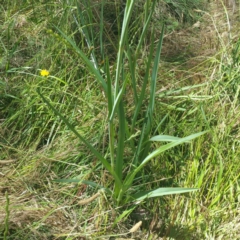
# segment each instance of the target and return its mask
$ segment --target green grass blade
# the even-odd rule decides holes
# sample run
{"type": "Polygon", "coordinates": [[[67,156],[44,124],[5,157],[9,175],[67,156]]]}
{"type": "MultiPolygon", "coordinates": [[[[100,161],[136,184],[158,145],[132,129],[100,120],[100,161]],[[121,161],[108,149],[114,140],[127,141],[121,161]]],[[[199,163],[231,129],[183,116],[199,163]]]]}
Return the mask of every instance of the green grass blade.
{"type": "Polygon", "coordinates": [[[111,112],[112,114],[113,104],[112,85],[112,81],[110,73],[109,62],[109,61],[107,58],[105,63],[104,67],[105,65],[105,69],[107,80],[107,95],[108,103],[108,107],[109,119],[110,117],[111,112]]]}
{"type": "Polygon", "coordinates": [[[217,180],[217,189],[216,187],[217,191],[220,191],[220,187],[223,179],[222,177],[223,173],[223,163],[221,158],[220,156],[219,162],[220,160],[219,169],[217,180]]]}
{"type": "MultiPolygon", "coordinates": [[[[142,131],[143,136],[141,141],[142,143],[146,143],[144,147],[144,151],[141,154],[141,158],[137,157],[134,158],[134,165],[136,165],[140,160],[140,162],[147,156],[150,146],[150,142],[147,142],[149,135],[151,131],[153,118],[153,112],[155,99],[156,85],[157,75],[159,64],[163,39],[164,33],[164,25],[163,25],[161,34],[160,39],[158,43],[156,54],[154,62],[154,65],[151,78],[150,97],[149,103],[146,115],[146,122],[144,127],[144,131],[142,131]]],[[[140,156],[140,151],[142,151],[142,147],[140,146],[137,151],[137,156],[140,156]]],[[[143,97],[141,95],[138,102],[142,101],[143,97]]],[[[153,47],[153,43],[151,44],[152,46],[150,47],[153,47]]],[[[137,110],[138,112],[138,106],[137,108],[136,112],[137,110]]],[[[150,56],[149,59],[150,61],[150,56]]],[[[135,117],[134,120],[135,122],[135,117]]]]}
{"type": "Polygon", "coordinates": [[[156,87],[156,83],[158,76],[157,76],[159,65],[161,52],[163,40],[165,25],[163,24],[161,33],[159,42],[158,43],[156,54],[154,62],[154,64],[151,78],[151,82],[150,97],[149,110],[152,115],[153,112],[155,99],[156,87]]]}
{"type": "Polygon", "coordinates": [[[118,92],[120,81],[120,75],[122,68],[123,60],[123,56],[125,45],[127,35],[128,31],[128,26],[130,19],[135,0],[127,0],[126,6],[125,8],[124,17],[122,25],[122,30],[121,34],[120,39],[118,50],[117,60],[116,71],[115,83],[114,94],[114,99],[116,99],[118,92]]]}
{"type": "Polygon", "coordinates": [[[76,16],[73,12],[73,16],[75,20],[75,22],[78,27],[79,33],[80,31],[85,39],[85,43],[86,41],[89,51],[92,47],[93,49],[90,54],[91,60],[97,70],[98,66],[96,58],[94,54],[94,45],[95,47],[94,41],[93,26],[92,28],[93,22],[93,17],[92,8],[88,1],[82,1],[82,3],[80,3],[84,6],[84,10],[83,11],[79,1],[75,1],[77,6],[78,15],[76,16]]]}
{"type": "Polygon", "coordinates": [[[139,140],[136,151],[134,156],[133,163],[134,166],[137,166],[140,159],[140,155],[143,150],[143,144],[145,143],[144,141],[147,122],[147,117],[145,117],[145,120],[141,130],[140,140],[139,140]]]}
{"type": "MultiPolygon", "coordinates": [[[[157,135],[153,137],[148,141],[153,141],[168,142],[173,142],[183,139],[181,138],[167,135],[157,135]]],[[[188,142],[190,142],[189,140],[188,142]]]]}
{"type": "MultiPolygon", "coordinates": [[[[153,36],[153,32],[151,38],[152,40],[150,48],[150,51],[146,68],[144,79],[141,92],[140,94],[136,108],[134,112],[134,116],[133,117],[131,129],[133,135],[133,132],[135,128],[136,121],[140,111],[142,108],[142,104],[145,96],[146,90],[147,85],[149,77],[150,69],[152,61],[153,51],[154,47],[153,36]]],[[[143,130],[142,133],[144,133],[143,130]]]]}
{"type": "MultiPolygon", "coordinates": [[[[94,21],[93,19],[93,15],[92,8],[93,8],[90,2],[88,1],[90,0],[85,0],[83,1],[82,1],[85,7],[86,16],[85,19],[86,19],[84,24],[82,25],[86,25],[88,26],[84,26],[87,31],[86,31],[88,34],[88,40],[91,45],[94,45],[94,41],[93,26],[94,21]]],[[[79,15],[84,16],[83,11],[81,11],[80,10],[79,15]]],[[[78,6],[80,6],[79,2],[77,1],[78,2],[78,6]]]]}
{"type": "Polygon", "coordinates": [[[37,89],[37,92],[43,100],[56,115],[60,117],[60,118],[68,127],[83,143],[87,146],[90,150],[102,163],[107,170],[111,173],[115,180],[117,185],[120,186],[122,185],[120,180],[114,170],[114,169],[111,168],[111,166],[105,158],[91,145],[88,141],[84,139],[72,125],[58,110],[54,108],[51,104],[41,93],[39,89],[37,89]]]}
{"type": "Polygon", "coordinates": [[[80,56],[83,61],[87,66],[88,70],[95,76],[97,81],[100,83],[103,88],[106,94],[107,92],[107,85],[105,81],[98,70],[82,51],[78,48],[72,39],[70,38],[63,32],[57,27],[55,25],[55,27],[59,32],[70,44],[76,52],[80,56]]]}
{"type": "Polygon", "coordinates": [[[176,146],[194,139],[210,131],[204,131],[194,134],[190,135],[181,139],[167,144],[160,147],[147,156],[137,168],[126,178],[124,182],[124,186],[128,188],[132,183],[136,174],[152,159],[157,156],[163,152],[176,146]]]}
{"type": "Polygon", "coordinates": [[[84,20],[86,19],[85,14],[85,12],[88,17],[89,9],[85,1],[82,2],[82,4],[85,8],[85,11],[82,10],[79,2],[77,1],[76,0],[77,11],[78,15],[77,15],[80,21],[80,23],[74,14],[75,21],[79,29],[79,30],[83,35],[88,46],[88,48],[90,48],[92,44],[90,40],[89,33],[88,29],[90,24],[87,23],[92,21],[87,20],[89,21],[84,20]]]}
{"type": "MultiPolygon", "coordinates": [[[[141,49],[143,43],[143,39],[144,40],[148,30],[149,30],[149,24],[152,17],[152,15],[154,11],[156,3],[156,1],[153,1],[152,6],[150,13],[149,14],[148,7],[146,9],[145,18],[147,15],[147,20],[146,20],[140,37],[136,50],[136,54],[135,52],[136,59],[137,59],[141,49]]],[[[146,4],[148,4],[147,1],[146,4]]]]}
{"type": "Polygon", "coordinates": [[[103,16],[105,1],[103,0],[101,1],[101,5],[100,20],[100,36],[99,40],[100,44],[100,51],[102,59],[103,60],[104,60],[104,56],[105,56],[104,52],[103,39],[104,30],[103,28],[104,24],[103,20],[104,20],[103,16]]]}
{"type": "MultiPolygon", "coordinates": [[[[161,52],[163,39],[164,33],[165,25],[163,24],[159,42],[158,43],[156,54],[154,61],[154,65],[153,67],[151,79],[150,96],[149,104],[147,112],[147,121],[145,135],[143,140],[146,141],[149,136],[150,133],[152,128],[153,116],[154,107],[155,103],[156,85],[157,80],[157,76],[159,65],[161,52]]],[[[148,153],[150,148],[150,142],[147,142],[144,148],[145,148],[143,153],[142,154],[140,161],[147,156],[148,153]]]]}
{"type": "Polygon", "coordinates": [[[125,117],[123,101],[122,100],[119,104],[118,113],[119,124],[118,139],[118,143],[116,159],[115,171],[117,174],[121,182],[122,180],[123,165],[124,151],[125,131],[125,117]]]}
{"type": "MultiPolygon", "coordinates": [[[[109,61],[108,58],[107,58],[104,66],[107,78],[107,90],[108,108],[108,117],[110,120],[110,116],[113,110],[113,95],[112,86],[112,82],[109,65],[109,61]]],[[[110,156],[111,160],[111,165],[112,169],[116,168],[114,167],[115,163],[114,164],[115,159],[114,148],[114,139],[115,133],[113,121],[109,121],[108,125],[109,139],[110,156]]]]}
{"type": "Polygon", "coordinates": [[[147,156],[144,160],[139,166],[138,168],[140,169],[153,158],[157,156],[161,153],[167,150],[176,146],[194,139],[208,132],[209,131],[204,131],[202,132],[201,132],[187,136],[188,137],[181,138],[181,139],[170,143],[162,146],[147,156]]]}
{"type": "Polygon", "coordinates": [[[137,206],[135,206],[131,207],[131,208],[124,211],[123,212],[123,213],[114,220],[113,227],[114,227],[120,222],[124,219],[128,219],[126,218],[133,212],[136,207],[137,206]]]}
{"type": "Polygon", "coordinates": [[[159,188],[154,190],[142,192],[140,192],[131,196],[134,200],[138,201],[142,201],[142,200],[150,198],[163,196],[165,195],[178,194],[190,192],[198,190],[198,188],[172,188],[168,187],[170,188],[159,188]]]}
{"type": "MultiPolygon", "coordinates": [[[[172,94],[175,95],[178,93],[183,93],[185,91],[191,90],[197,88],[201,88],[199,87],[205,86],[208,84],[206,83],[200,83],[202,84],[197,84],[192,86],[188,86],[176,89],[174,89],[158,93],[157,92],[157,96],[161,98],[164,97],[165,97],[172,94]]],[[[187,93],[186,96],[187,97],[188,97],[187,93]]]]}
{"type": "Polygon", "coordinates": [[[127,49],[128,48],[126,53],[128,60],[129,64],[129,68],[131,76],[131,80],[134,98],[134,100],[135,106],[138,102],[138,97],[137,90],[136,85],[137,87],[136,80],[135,72],[136,66],[136,59],[132,52],[131,51],[131,50],[128,45],[127,49]]]}
{"type": "Polygon", "coordinates": [[[122,87],[119,92],[114,102],[111,114],[109,118],[110,123],[112,120],[113,122],[113,119],[114,115],[117,110],[119,106],[119,104],[122,99],[122,97],[125,91],[126,85],[127,87],[127,82],[128,82],[126,78],[125,80],[122,87]]]}

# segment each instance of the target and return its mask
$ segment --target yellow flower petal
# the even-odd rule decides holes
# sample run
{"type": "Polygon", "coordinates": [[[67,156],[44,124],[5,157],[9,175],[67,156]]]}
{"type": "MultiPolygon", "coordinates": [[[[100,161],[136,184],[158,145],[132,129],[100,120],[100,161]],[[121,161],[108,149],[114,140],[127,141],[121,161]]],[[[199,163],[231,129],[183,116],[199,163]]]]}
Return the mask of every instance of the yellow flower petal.
{"type": "Polygon", "coordinates": [[[44,69],[40,71],[40,75],[43,76],[48,76],[49,75],[49,71],[48,71],[45,69],[44,69]]]}

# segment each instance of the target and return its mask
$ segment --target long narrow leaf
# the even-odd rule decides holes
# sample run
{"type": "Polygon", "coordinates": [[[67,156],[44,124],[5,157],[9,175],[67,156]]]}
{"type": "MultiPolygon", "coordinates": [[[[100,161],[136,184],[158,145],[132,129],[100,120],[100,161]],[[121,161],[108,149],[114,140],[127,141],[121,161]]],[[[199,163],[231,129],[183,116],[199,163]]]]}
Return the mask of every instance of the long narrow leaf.
{"type": "Polygon", "coordinates": [[[172,142],[163,146],[162,146],[147,156],[144,160],[140,165],[139,168],[141,168],[148,162],[153,158],[160,154],[161,153],[171,148],[183,143],[188,142],[208,132],[209,131],[204,131],[202,132],[201,132],[194,134],[188,136],[180,139],[180,140],[172,142]]]}
{"type": "Polygon", "coordinates": [[[110,71],[109,65],[109,61],[107,57],[105,64],[105,70],[107,78],[107,93],[108,105],[108,109],[109,117],[110,119],[110,115],[112,112],[113,106],[113,102],[112,87],[112,81],[110,71]]]}
{"type": "Polygon", "coordinates": [[[140,192],[131,196],[132,198],[133,199],[137,201],[141,201],[145,199],[156,197],[164,196],[165,195],[178,194],[190,192],[198,190],[198,188],[159,188],[157,189],[149,191],[141,192],[140,192]]]}
{"type": "MultiPolygon", "coordinates": [[[[112,82],[109,65],[109,61],[107,57],[104,67],[105,65],[105,70],[107,77],[107,90],[108,108],[108,117],[110,120],[110,116],[112,112],[113,108],[113,95],[112,86],[112,82]]],[[[114,168],[114,156],[115,158],[114,151],[114,137],[115,133],[114,126],[112,121],[109,121],[108,127],[109,135],[109,146],[110,150],[111,166],[113,170],[114,168]]]]}
{"type": "Polygon", "coordinates": [[[118,139],[118,145],[116,158],[115,171],[117,174],[121,182],[122,180],[123,164],[124,150],[125,132],[125,117],[123,101],[122,100],[119,104],[118,113],[119,124],[118,139]]]}
{"type": "Polygon", "coordinates": [[[79,55],[83,61],[87,66],[90,72],[95,76],[97,81],[100,83],[103,88],[106,94],[107,92],[107,85],[100,73],[95,67],[93,64],[87,57],[76,45],[72,39],[70,38],[58,28],[55,25],[55,27],[64,38],[70,43],[73,48],[79,55]]]}
{"type": "Polygon", "coordinates": [[[144,146],[143,152],[141,154],[141,158],[139,159],[135,159],[135,161],[139,161],[141,162],[147,155],[149,151],[150,147],[150,142],[147,142],[150,133],[152,128],[153,117],[153,113],[155,100],[156,87],[157,75],[159,66],[161,51],[164,33],[164,29],[165,27],[163,23],[162,30],[156,52],[156,56],[155,56],[153,69],[151,77],[150,97],[149,103],[146,114],[146,120],[147,120],[146,124],[143,138],[143,142],[146,143],[144,146]]]}
{"type": "Polygon", "coordinates": [[[162,146],[147,156],[137,168],[125,179],[124,184],[125,188],[128,188],[132,183],[136,174],[152,159],[160,154],[165,151],[183,143],[194,139],[208,132],[209,131],[204,131],[202,132],[196,133],[180,139],[180,140],[172,142],[162,146]]]}
{"type": "Polygon", "coordinates": [[[124,211],[123,212],[121,215],[116,218],[115,219],[112,227],[114,228],[121,220],[122,222],[122,219],[126,219],[130,214],[131,212],[132,214],[133,210],[138,206],[135,206],[131,207],[131,208],[124,211]]]}
{"type": "Polygon", "coordinates": [[[122,30],[119,45],[118,49],[117,62],[116,71],[115,84],[114,95],[114,99],[116,99],[119,90],[120,74],[122,69],[121,67],[123,63],[122,58],[123,60],[123,54],[126,40],[128,28],[128,26],[130,19],[135,0],[127,0],[126,6],[125,9],[124,17],[122,25],[122,30]]]}
{"type": "MultiPolygon", "coordinates": [[[[146,14],[144,15],[147,15],[147,20],[146,20],[140,37],[136,50],[135,55],[137,60],[141,49],[143,41],[144,40],[147,33],[147,31],[149,28],[149,24],[152,17],[152,15],[155,9],[156,1],[153,1],[152,5],[152,9],[151,9],[150,13],[148,13],[148,9],[146,9],[146,14]]],[[[146,4],[148,4],[147,1],[146,4]]]]}
{"type": "Polygon", "coordinates": [[[148,58],[147,66],[146,67],[145,74],[141,91],[136,108],[134,112],[133,120],[132,121],[131,131],[132,135],[135,128],[136,121],[140,111],[142,109],[142,105],[146,91],[146,89],[149,77],[150,69],[152,61],[153,51],[154,47],[153,34],[153,32],[151,38],[152,40],[150,48],[150,52],[148,58]]]}
{"type": "Polygon", "coordinates": [[[162,30],[158,44],[156,54],[154,61],[154,64],[151,78],[150,97],[149,103],[147,111],[148,117],[148,121],[145,135],[146,135],[147,138],[149,133],[150,133],[151,129],[153,114],[155,100],[156,86],[157,76],[159,65],[161,52],[162,44],[163,40],[164,32],[165,25],[163,23],[162,30]]]}
{"type": "MultiPolygon", "coordinates": [[[[135,128],[136,121],[141,109],[142,109],[142,106],[146,91],[146,89],[149,77],[151,64],[152,60],[153,52],[154,49],[153,32],[151,38],[152,40],[148,60],[145,73],[144,79],[141,92],[138,101],[138,103],[134,112],[131,129],[132,132],[132,134],[135,128]]],[[[136,149],[133,161],[133,165],[138,165],[138,163],[141,159],[140,158],[140,154],[143,149],[142,146],[142,144],[144,144],[146,136],[146,128],[148,121],[148,113],[147,111],[145,118],[142,128],[140,139],[139,143],[138,141],[137,149],[136,149]]]]}
{"type": "MultiPolygon", "coordinates": [[[[81,7],[80,2],[76,1],[77,8],[78,12],[78,18],[80,18],[80,23],[74,13],[73,14],[74,19],[78,28],[79,32],[81,32],[85,39],[85,41],[87,44],[89,51],[93,46],[94,48],[94,39],[92,29],[92,21],[93,23],[92,14],[92,9],[89,4],[89,2],[84,0],[82,4],[84,5],[85,9],[85,11],[83,11],[81,7]]],[[[96,69],[98,68],[98,65],[94,54],[93,51],[91,51],[90,56],[93,64],[96,69]]]]}
{"type": "Polygon", "coordinates": [[[105,56],[104,52],[103,37],[104,30],[103,32],[104,21],[103,23],[104,18],[103,16],[105,1],[103,0],[101,2],[101,6],[100,21],[100,35],[99,39],[100,43],[100,51],[102,59],[103,61],[104,59],[104,54],[105,56]]]}
{"type": "Polygon", "coordinates": [[[129,46],[127,46],[127,50],[126,53],[128,60],[129,64],[129,68],[131,76],[132,87],[133,91],[134,99],[135,106],[138,102],[138,97],[137,90],[136,85],[137,87],[136,80],[135,72],[136,68],[136,59],[134,55],[133,55],[131,50],[129,46]]]}
{"type": "Polygon", "coordinates": [[[165,25],[163,24],[161,33],[159,42],[158,43],[156,54],[154,62],[154,64],[151,79],[150,100],[149,107],[150,113],[153,113],[155,99],[156,87],[156,82],[158,77],[157,76],[159,65],[161,52],[163,40],[165,25]]]}
{"type": "Polygon", "coordinates": [[[118,108],[119,104],[119,103],[122,99],[123,94],[124,94],[127,83],[127,79],[126,79],[123,84],[123,85],[118,94],[115,100],[113,105],[111,114],[109,118],[110,123],[113,119],[114,115],[118,108]]]}
{"type": "Polygon", "coordinates": [[[143,147],[145,135],[146,127],[148,119],[146,118],[148,118],[146,115],[141,131],[140,140],[139,140],[136,151],[134,157],[133,162],[133,166],[137,166],[140,158],[141,151],[143,151],[143,147]]]}
{"type": "Polygon", "coordinates": [[[117,185],[120,187],[122,184],[120,180],[114,170],[114,169],[111,168],[111,166],[105,158],[91,145],[88,141],[84,139],[69,121],[55,108],[52,105],[41,93],[39,89],[37,89],[37,92],[43,100],[56,115],[60,117],[60,118],[69,128],[84,144],[88,147],[91,151],[102,163],[107,170],[111,173],[115,180],[117,185]]]}
{"type": "MultiPolygon", "coordinates": [[[[173,142],[183,139],[181,138],[167,135],[158,135],[153,137],[148,141],[153,141],[168,142],[173,142]]],[[[189,140],[188,142],[190,142],[189,140]]]]}

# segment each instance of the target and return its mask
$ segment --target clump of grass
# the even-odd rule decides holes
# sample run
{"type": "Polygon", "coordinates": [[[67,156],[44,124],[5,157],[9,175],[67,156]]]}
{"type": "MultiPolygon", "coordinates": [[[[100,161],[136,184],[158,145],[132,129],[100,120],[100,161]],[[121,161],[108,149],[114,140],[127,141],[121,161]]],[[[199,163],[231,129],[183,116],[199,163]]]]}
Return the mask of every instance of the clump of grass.
{"type": "MultiPolygon", "coordinates": [[[[3,61],[1,91],[1,135],[0,139],[1,159],[1,191],[8,190],[10,201],[9,210],[14,209],[9,217],[9,231],[12,238],[32,239],[67,238],[96,238],[128,236],[141,221],[142,226],[132,233],[132,238],[147,238],[154,234],[156,238],[210,239],[223,237],[237,239],[240,232],[233,226],[239,222],[239,170],[238,166],[239,152],[239,91],[237,87],[238,61],[238,43],[234,44],[232,53],[226,49],[190,70],[184,64],[184,70],[177,69],[179,62],[161,64],[161,71],[155,75],[156,83],[155,88],[146,78],[154,80],[153,69],[157,70],[157,60],[152,57],[160,53],[159,30],[151,35],[151,21],[146,37],[142,39],[143,28],[138,28],[138,35],[135,42],[127,34],[122,54],[122,60],[108,55],[105,50],[103,30],[96,26],[92,6],[80,4],[77,8],[67,5],[64,0],[58,6],[49,0],[46,4],[24,5],[21,14],[28,13],[25,23],[17,29],[13,27],[14,14],[18,11],[18,6],[13,2],[6,2],[8,19],[2,27],[11,31],[8,47],[16,46],[14,53],[7,61],[3,61]],[[183,140],[172,136],[186,136],[211,128],[211,134],[205,134],[193,142],[176,146],[151,159],[146,165],[142,164],[154,149],[163,149],[163,142],[154,140],[172,140],[167,146],[171,147],[183,140]],[[149,200],[143,199],[144,194],[154,194],[153,189],[161,189],[169,186],[176,187],[183,186],[199,190],[192,194],[167,196],[149,200]],[[81,143],[70,129],[74,128],[104,159],[109,161],[111,175],[92,152],[90,148],[81,143]],[[25,47],[22,42],[14,43],[19,37],[31,32],[31,28],[40,34],[29,34],[26,38],[30,48],[25,47]],[[117,177],[125,183],[133,183],[120,192],[117,186],[117,177]],[[120,159],[121,147],[120,142],[124,144],[122,168],[115,160],[120,159]],[[72,14],[79,16],[78,11],[83,11],[84,22],[80,19],[76,22],[72,14]],[[195,86],[194,77],[198,73],[205,77],[195,86]],[[40,69],[48,69],[50,76],[40,77],[40,69]],[[19,62],[14,60],[21,52],[21,48],[26,51],[19,62]],[[122,141],[121,129],[123,122],[126,131],[122,141]],[[135,158],[136,149],[140,144],[139,159],[135,158]],[[109,134],[110,126],[113,126],[115,134],[109,134]],[[85,33],[99,31],[97,36],[85,33]],[[62,183],[54,182],[53,179],[63,179],[62,183]],[[150,143],[141,139],[149,139],[155,136],[150,143]],[[152,43],[150,37],[159,36],[152,43]],[[138,117],[132,117],[138,110],[140,105],[138,117]],[[115,84],[119,73],[118,89],[115,84]],[[139,197],[136,193],[146,190],[139,197]],[[120,113],[122,103],[124,114],[120,113]],[[43,98],[36,93],[38,89],[43,98]],[[144,165],[139,172],[135,170],[144,165]],[[150,106],[154,107],[150,115],[150,106]],[[80,30],[84,28],[85,36],[80,30]],[[113,151],[109,149],[111,143],[113,151]],[[65,117],[59,117],[59,113],[65,117]]],[[[150,0],[139,17],[145,25],[152,10],[150,0]]],[[[5,203],[0,208],[1,216],[5,216],[6,199],[0,197],[0,201],[5,203]]],[[[6,32],[2,33],[2,43],[6,44],[6,32]]],[[[104,3],[96,6],[104,10],[104,3]]]]}
{"type": "MultiPolygon", "coordinates": [[[[152,74],[150,77],[150,69],[153,52],[153,41],[151,45],[143,85],[141,86],[142,90],[138,94],[135,74],[136,63],[153,12],[155,7],[155,2],[153,2],[149,13],[145,12],[146,17],[146,22],[143,27],[142,34],[135,52],[130,48],[127,39],[128,27],[131,17],[131,13],[134,5],[134,1],[128,1],[126,5],[119,44],[114,81],[113,81],[107,59],[104,69],[107,76],[107,84],[97,67],[96,59],[92,52],[92,62],[90,62],[85,54],[77,46],[71,38],[57,28],[61,34],[70,44],[86,65],[89,71],[96,79],[106,95],[108,104],[108,121],[109,149],[103,155],[87,141],[81,135],[72,125],[50,102],[41,92],[39,88],[37,91],[41,97],[54,112],[69,128],[89,149],[93,154],[104,166],[109,172],[114,180],[114,184],[113,189],[90,182],[85,183],[99,188],[103,188],[106,192],[111,195],[116,202],[117,206],[133,201],[141,201],[146,198],[161,196],[168,194],[180,193],[193,191],[197,189],[167,188],[161,188],[151,191],[136,192],[136,189],[131,195],[128,190],[133,187],[133,183],[137,174],[148,162],[161,153],[173,147],[193,139],[206,133],[202,132],[183,138],[161,135],[150,138],[149,136],[152,131],[152,127],[157,73],[159,64],[161,49],[164,31],[164,26],[162,29],[161,36],[157,46],[156,55],[153,64],[152,74]],[[129,86],[131,80],[131,85],[134,97],[134,101],[136,110],[132,114],[132,122],[128,124],[128,118],[125,117],[124,96],[126,94],[125,89],[129,86]],[[151,79],[150,88],[149,104],[146,110],[144,123],[140,125],[137,124],[137,119],[144,99],[146,94],[147,83],[149,78],[151,79]],[[149,154],[151,141],[170,142],[170,143],[162,146],[149,154]],[[131,74],[130,79],[125,75],[125,66],[122,62],[129,61],[129,66],[131,74]],[[135,128],[140,128],[141,134],[138,140],[134,142],[135,128]],[[126,148],[131,148],[133,152],[132,156],[126,158],[124,155],[126,148]],[[124,161],[130,161],[130,167],[125,177],[124,170],[126,167],[124,161]],[[105,156],[110,155],[110,161],[105,156]],[[119,134],[116,141],[115,134],[119,134]]],[[[90,36],[90,32],[86,28],[84,35],[89,46],[91,41],[88,36],[90,36]]],[[[74,179],[73,182],[79,181],[84,183],[85,180],[74,179]]],[[[59,180],[62,182],[69,182],[72,180],[59,180]]],[[[88,4],[84,7],[88,8],[88,4]]]]}

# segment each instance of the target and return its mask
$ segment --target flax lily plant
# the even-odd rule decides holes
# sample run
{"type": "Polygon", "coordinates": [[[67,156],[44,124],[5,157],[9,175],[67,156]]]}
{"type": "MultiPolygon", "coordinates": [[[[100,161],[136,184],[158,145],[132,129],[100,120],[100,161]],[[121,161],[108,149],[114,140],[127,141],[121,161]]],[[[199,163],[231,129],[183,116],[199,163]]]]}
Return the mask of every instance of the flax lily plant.
{"type": "MultiPolygon", "coordinates": [[[[132,15],[133,8],[136,1],[132,0],[127,0],[123,19],[121,27],[121,34],[119,38],[119,43],[116,61],[116,68],[114,76],[110,70],[108,59],[104,56],[103,45],[103,8],[104,2],[102,0],[100,28],[100,39],[99,43],[101,51],[102,57],[106,59],[104,64],[104,68],[100,70],[93,52],[88,56],[78,47],[72,38],[56,27],[60,35],[69,43],[71,47],[79,56],[86,66],[90,74],[97,80],[99,87],[103,89],[108,105],[108,127],[109,145],[104,154],[101,153],[84,138],[70,123],[50,102],[38,89],[38,93],[53,112],[62,119],[69,128],[88,148],[92,153],[103,165],[110,174],[114,180],[113,185],[107,188],[83,179],[63,179],[58,182],[82,182],[98,188],[104,189],[106,193],[111,195],[118,206],[134,201],[141,201],[147,198],[163,196],[163,195],[184,193],[196,190],[195,188],[160,188],[149,191],[137,192],[134,186],[134,181],[143,168],[153,159],[165,151],[176,146],[190,141],[204,134],[206,132],[199,132],[183,138],[163,135],[151,136],[153,129],[153,117],[157,76],[164,33],[164,23],[157,44],[152,40],[146,62],[145,75],[140,87],[137,84],[136,68],[146,34],[150,32],[149,28],[156,1],[146,0],[143,15],[144,16],[143,25],[137,45],[133,48],[130,44],[128,33],[130,20],[132,15]],[[131,120],[125,115],[126,105],[126,89],[132,88],[134,103],[134,111],[131,120]],[[168,142],[155,150],[152,150],[151,143],[154,141],[168,142]],[[132,154],[130,163],[125,161],[125,152],[126,148],[131,149],[132,154]],[[140,115],[145,117],[139,122],[140,115]],[[135,133],[137,128],[140,134],[135,133]],[[149,86],[149,90],[145,89],[149,86]],[[126,62],[128,63],[127,69],[126,62]]],[[[93,14],[87,0],[82,2],[85,7],[85,11],[82,10],[82,6],[76,4],[77,8],[77,12],[74,16],[76,23],[84,39],[89,47],[94,45],[95,38],[91,37],[93,30],[88,21],[91,21],[93,14]]]]}

